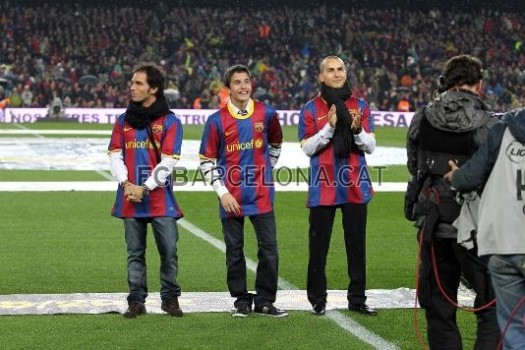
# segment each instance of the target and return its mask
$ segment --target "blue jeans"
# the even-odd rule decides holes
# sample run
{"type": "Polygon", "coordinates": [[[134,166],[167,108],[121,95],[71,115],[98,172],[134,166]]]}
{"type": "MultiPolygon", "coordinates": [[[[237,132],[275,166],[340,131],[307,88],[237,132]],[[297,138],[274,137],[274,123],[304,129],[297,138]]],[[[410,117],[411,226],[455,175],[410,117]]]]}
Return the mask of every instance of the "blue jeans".
{"type": "Polygon", "coordinates": [[[522,304],[514,315],[510,318],[518,304],[525,296],[525,254],[517,255],[492,255],[489,260],[488,267],[490,271],[494,289],[496,296],[496,305],[498,322],[502,333],[509,324],[504,337],[504,345],[503,349],[525,349],[525,331],[524,326],[525,318],[525,304],[522,304]]]}
{"type": "Polygon", "coordinates": [[[128,283],[130,292],[127,299],[128,303],[135,302],[144,303],[148,295],[146,265],[145,255],[146,247],[147,224],[151,222],[156,243],[161,262],[160,269],[160,278],[161,286],[160,295],[162,301],[177,297],[181,295],[180,287],[176,282],[178,266],[177,246],[178,236],[178,229],[175,218],[171,217],[158,217],[154,218],[124,218],[125,236],[127,247],[128,256],[127,260],[128,276],[128,283]]]}

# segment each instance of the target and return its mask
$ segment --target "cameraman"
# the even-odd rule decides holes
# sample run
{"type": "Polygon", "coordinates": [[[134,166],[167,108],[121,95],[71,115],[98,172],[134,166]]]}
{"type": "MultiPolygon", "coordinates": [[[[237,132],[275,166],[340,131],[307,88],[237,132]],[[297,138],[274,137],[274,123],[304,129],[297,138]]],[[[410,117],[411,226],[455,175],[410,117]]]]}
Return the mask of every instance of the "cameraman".
{"type": "Polygon", "coordinates": [[[415,224],[419,229],[418,236],[421,248],[418,287],[418,296],[421,307],[425,309],[427,324],[427,333],[430,349],[462,349],[461,335],[456,322],[457,294],[461,276],[465,278],[476,293],[475,305],[477,321],[477,335],[475,349],[496,349],[499,338],[499,332],[494,304],[481,308],[493,300],[494,296],[487,268],[486,263],[477,257],[477,247],[475,243],[469,249],[457,243],[457,229],[451,224],[459,217],[460,207],[455,200],[455,194],[443,176],[449,169],[448,160],[453,159],[459,165],[463,164],[487,138],[489,130],[497,121],[480,98],[482,82],[482,63],[478,58],[468,55],[461,55],[452,58],[446,62],[440,82],[439,95],[425,107],[415,113],[407,135],[408,169],[412,176],[417,177],[422,181],[422,187],[419,193],[415,207],[415,224]]]}
{"type": "Polygon", "coordinates": [[[51,118],[59,120],[65,117],[65,112],[62,101],[59,97],[55,97],[50,105],[49,104],[48,111],[48,118],[51,118]]]}

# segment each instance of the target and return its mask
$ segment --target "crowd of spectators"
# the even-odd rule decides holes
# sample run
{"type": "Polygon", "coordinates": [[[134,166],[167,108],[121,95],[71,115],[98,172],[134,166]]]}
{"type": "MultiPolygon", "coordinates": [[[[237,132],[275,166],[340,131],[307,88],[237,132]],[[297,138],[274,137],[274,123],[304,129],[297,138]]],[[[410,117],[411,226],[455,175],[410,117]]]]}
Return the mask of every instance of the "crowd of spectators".
{"type": "Polygon", "coordinates": [[[0,2],[0,93],[5,97],[10,97],[11,107],[46,107],[56,98],[61,99],[65,107],[125,107],[128,102],[128,86],[133,65],[141,61],[152,61],[164,66],[168,78],[166,90],[172,108],[217,108],[225,101],[221,75],[230,64],[243,63],[252,70],[254,98],[273,104],[278,109],[298,109],[316,93],[319,60],[330,53],[340,56],[348,66],[349,78],[354,94],[365,98],[375,110],[413,110],[431,99],[436,88],[442,62],[456,54],[467,53],[480,57],[484,64],[484,95],[492,109],[502,111],[525,105],[525,49],[522,41],[525,36],[525,19],[519,12],[479,9],[475,14],[459,9],[381,9],[359,8],[359,3],[347,9],[324,5],[229,8],[222,6],[181,6],[165,1],[156,1],[143,6],[80,3],[66,5],[47,0],[22,4],[9,0],[0,2]]]}

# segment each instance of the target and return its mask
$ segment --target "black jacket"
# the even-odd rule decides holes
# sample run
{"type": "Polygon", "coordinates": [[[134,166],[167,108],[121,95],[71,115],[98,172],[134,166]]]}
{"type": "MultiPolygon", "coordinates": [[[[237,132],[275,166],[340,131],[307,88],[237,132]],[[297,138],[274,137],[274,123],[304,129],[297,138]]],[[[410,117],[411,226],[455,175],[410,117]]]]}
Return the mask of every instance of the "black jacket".
{"type": "MultiPolygon", "coordinates": [[[[437,142],[450,143],[452,138],[468,137],[472,148],[469,158],[487,138],[491,127],[498,123],[498,119],[492,117],[493,113],[489,111],[487,105],[483,103],[478,96],[470,92],[449,90],[441,94],[424,108],[416,112],[410,125],[407,136],[407,166],[411,175],[415,176],[419,169],[424,168],[422,164],[418,164],[419,153],[424,151],[421,146],[423,140],[419,137],[423,118],[430,127],[443,132],[443,139],[437,142]]],[[[455,238],[457,233],[455,229],[451,224],[459,213],[459,205],[454,201],[455,194],[451,189],[450,183],[442,179],[442,175],[437,175],[425,182],[426,187],[432,186],[438,189],[440,197],[440,217],[434,231],[438,237],[455,238]]],[[[421,202],[426,198],[424,192],[427,188],[423,187],[419,197],[421,202]]],[[[422,225],[424,220],[424,214],[421,218],[417,220],[416,225],[422,225]]]]}

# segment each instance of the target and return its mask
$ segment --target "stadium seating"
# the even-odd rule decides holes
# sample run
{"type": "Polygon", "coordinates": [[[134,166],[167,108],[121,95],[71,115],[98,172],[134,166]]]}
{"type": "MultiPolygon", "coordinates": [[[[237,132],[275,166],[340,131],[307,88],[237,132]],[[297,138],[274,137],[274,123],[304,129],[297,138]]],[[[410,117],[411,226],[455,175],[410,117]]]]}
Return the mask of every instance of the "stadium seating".
{"type": "Polygon", "coordinates": [[[485,8],[467,9],[454,1],[455,7],[429,8],[429,1],[393,1],[391,5],[425,3],[427,7],[398,6],[387,9],[350,1],[342,8],[335,2],[270,1],[262,8],[259,1],[241,8],[229,7],[230,2],[191,1],[192,5],[176,1],[82,1],[74,3],[45,0],[0,3],[0,26],[2,33],[0,56],[0,99],[11,96],[11,107],[46,107],[58,96],[66,107],[125,107],[128,101],[128,83],[132,66],[141,60],[153,61],[164,66],[168,74],[168,96],[173,108],[218,108],[224,91],[220,78],[227,66],[236,63],[248,64],[253,74],[254,96],[281,109],[297,109],[315,94],[319,61],[325,55],[336,54],[344,59],[349,69],[349,80],[355,94],[368,100],[374,110],[415,109],[430,100],[436,88],[436,81],[444,61],[455,54],[468,53],[479,56],[485,64],[484,79],[484,93],[491,108],[500,111],[525,105],[525,53],[522,40],[525,35],[525,23],[519,11],[485,8]]]}

